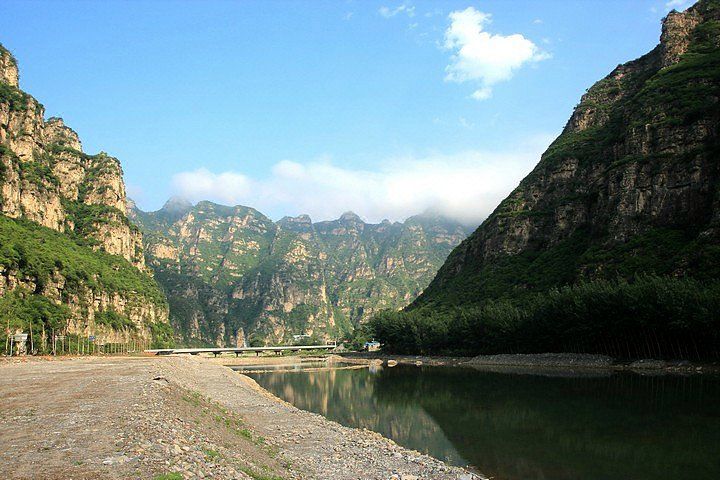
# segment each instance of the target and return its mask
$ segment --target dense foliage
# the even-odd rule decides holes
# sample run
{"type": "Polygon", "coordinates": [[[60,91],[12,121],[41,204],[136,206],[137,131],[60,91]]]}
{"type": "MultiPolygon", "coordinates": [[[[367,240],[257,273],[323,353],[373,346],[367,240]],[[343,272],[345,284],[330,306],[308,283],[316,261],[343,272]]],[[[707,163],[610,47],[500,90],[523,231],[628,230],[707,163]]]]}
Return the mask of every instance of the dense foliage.
{"type": "Polygon", "coordinates": [[[99,325],[103,325],[111,327],[114,330],[122,330],[126,329],[135,331],[137,327],[129,318],[113,310],[106,310],[95,314],[95,323],[99,325]]]}
{"type": "Polygon", "coordinates": [[[23,111],[27,110],[30,102],[30,96],[20,90],[16,87],[11,86],[4,82],[0,82],[0,103],[8,104],[10,111],[23,111]]]}
{"type": "Polygon", "coordinates": [[[513,300],[506,299],[489,301],[482,305],[439,308],[423,307],[405,312],[384,311],[373,318],[370,325],[373,332],[383,343],[386,350],[399,353],[439,354],[444,353],[469,354],[567,352],[604,354],[621,358],[717,358],[720,334],[720,282],[702,283],[695,280],[652,276],[642,276],[630,281],[596,280],[559,288],[513,300]]]}
{"type": "Polygon", "coordinates": [[[67,294],[76,293],[80,287],[99,288],[111,292],[135,292],[135,295],[157,305],[164,305],[166,301],[156,282],[150,276],[134,267],[123,258],[100,251],[94,251],[75,242],[68,236],[26,220],[16,220],[0,215],[0,265],[7,270],[16,271],[19,276],[33,279],[39,292],[51,279],[54,273],[59,273],[65,280],[63,291],[67,294]]]}
{"type": "Polygon", "coordinates": [[[54,304],[46,297],[18,290],[6,293],[0,297],[0,342],[7,347],[8,334],[20,330],[31,335],[41,345],[39,339],[50,336],[52,332],[59,332],[65,328],[66,323],[70,316],[70,312],[67,306],[54,304]]]}
{"type": "Polygon", "coordinates": [[[173,328],[169,324],[160,322],[147,322],[146,325],[151,331],[152,339],[151,348],[171,348],[175,347],[174,334],[173,328]]]}

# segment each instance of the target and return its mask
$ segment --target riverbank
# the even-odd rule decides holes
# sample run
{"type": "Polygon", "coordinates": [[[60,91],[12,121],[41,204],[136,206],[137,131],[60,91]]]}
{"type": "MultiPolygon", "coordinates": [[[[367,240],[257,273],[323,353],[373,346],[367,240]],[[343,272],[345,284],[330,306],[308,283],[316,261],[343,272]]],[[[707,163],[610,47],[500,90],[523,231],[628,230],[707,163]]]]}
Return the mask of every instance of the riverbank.
{"type": "Polygon", "coordinates": [[[254,381],[208,359],[191,357],[97,358],[54,360],[0,361],[0,445],[0,468],[7,479],[99,478],[178,479],[212,478],[265,479],[397,479],[472,479],[471,474],[423,454],[405,449],[373,432],[344,427],[321,416],[300,410],[261,389],[254,381]]]}
{"type": "Polygon", "coordinates": [[[369,364],[375,362],[385,365],[403,364],[408,365],[449,366],[460,366],[484,369],[521,368],[528,373],[534,370],[543,371],[550,369],[581,371],[586,370],[630,371],[640,373],[672,373],[685,374],[720,373],[720,365],[716,363],[694,363],[687,361],[671,361],[648,359],[624,361],[601,355],[560,353],[483,355],[472,357],[394,355],[375,352],[352,352],[339,355],[342,361],[350,363],[369,364]]]}

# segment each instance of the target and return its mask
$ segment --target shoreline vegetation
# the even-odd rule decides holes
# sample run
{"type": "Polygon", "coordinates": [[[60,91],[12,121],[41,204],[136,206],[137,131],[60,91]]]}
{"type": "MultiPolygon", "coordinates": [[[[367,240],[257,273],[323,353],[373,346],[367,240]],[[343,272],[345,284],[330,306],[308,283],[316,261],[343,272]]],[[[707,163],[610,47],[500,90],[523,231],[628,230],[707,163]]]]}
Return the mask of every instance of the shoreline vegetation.
{"type": "Polygon", "coordinates": [[[376,338],[388,353],[455,355],[539,354],[548,352],[602,355],[630,362],[634,359],[650,358],[663,360],[718,361],[720,338],[720,282],[705,283],[689,278],[673,278],[644,275],[631,280],[595,280],[517,297],[489,300],[482,304],[454,306],[431,303],[401,311],[382,311],[373,318],[363,335],[376,338]]]}

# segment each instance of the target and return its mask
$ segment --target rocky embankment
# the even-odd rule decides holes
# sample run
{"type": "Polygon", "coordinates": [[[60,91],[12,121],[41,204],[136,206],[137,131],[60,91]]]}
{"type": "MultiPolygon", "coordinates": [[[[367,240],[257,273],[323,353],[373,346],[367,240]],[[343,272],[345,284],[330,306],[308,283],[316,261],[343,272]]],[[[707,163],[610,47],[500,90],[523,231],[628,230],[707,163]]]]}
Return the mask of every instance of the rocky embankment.
{"type": "Polygon", "coordinates": [[[170,357],[166,358],[90,358],[62,361],[29,361],[21,363],[0,363],[0,396],[4,399],[0,416],[0,470],[10,479],[77,478],[148,478],[327,479],[454,479],[470,480],[478,477],[425,455],[405,449],[373,432],[344,427],[321,416],[300,410],[272,396],[247,377],[199,358],[170,357]]]}
{"type": "Polygon", "coordinates": [[[347,363],[366,364],[377,362],[390,366],[398,365],[433,366],[459,366],[506,371],[517,367],[524,373],[540,373],[550,370],[561,370],[579,373],[590,370],[623,370],[639,372],[689,373],[720,373],[720,366],[716,363],[696,363],[685,360],[666,360],[650,359],[622,360],[603,355],[566,353],[518,354],[481,355],[474,357],[461,357],[406,355],[397,355],[378,353],[362,353],[352,352],[333,357],[334,360],[347,363]]]}

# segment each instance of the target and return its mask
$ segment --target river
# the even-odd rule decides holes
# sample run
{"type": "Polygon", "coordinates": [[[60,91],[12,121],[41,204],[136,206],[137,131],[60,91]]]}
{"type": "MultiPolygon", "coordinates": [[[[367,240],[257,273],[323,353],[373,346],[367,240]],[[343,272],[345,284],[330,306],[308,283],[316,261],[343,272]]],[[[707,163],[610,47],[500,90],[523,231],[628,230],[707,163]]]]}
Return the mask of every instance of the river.
{"type": "Polygon", "coordinates": [[[570,374],[499,373],[459,367],[420,367],[399,365],[393,368],[331,369],[316,371],[285,371],[248,374],[270,392],[302,409],[319,413],[346,426],[366,428],[378,432],[402,445],[428,454],[452,464],[469,467],[487,476],[502,480],[525,480],[710,479],[720,479],[720,376],[710,375],[641,375],[629,372],[570,374]]]}

